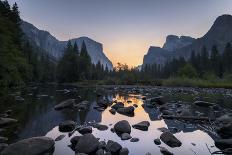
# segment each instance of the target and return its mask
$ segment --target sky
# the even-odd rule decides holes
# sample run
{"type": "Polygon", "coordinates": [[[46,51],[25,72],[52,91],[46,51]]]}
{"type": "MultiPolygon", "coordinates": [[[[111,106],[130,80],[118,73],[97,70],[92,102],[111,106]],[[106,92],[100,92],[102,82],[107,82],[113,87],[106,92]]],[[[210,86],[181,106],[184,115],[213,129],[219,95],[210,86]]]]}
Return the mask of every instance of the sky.
{"type": "Polygon", "coordinates": [[[147,53],[149,46],[163,46],[166,36],[170,34],[192,36],[190,37],[198,38],[204,35],[209,29],[217,17],[223,14],[232,14],[232,0],[8,0],[11,4],[15,2],[19,5],[19,7],[22,19],[35,25],[37,28],[48,31],[59,40],[66,40],[83,36],[89,37],[103,44],[104,54],[115,64],[118,62],[125,63],[131,66],[142,64],[143,56],[147,53]]]}

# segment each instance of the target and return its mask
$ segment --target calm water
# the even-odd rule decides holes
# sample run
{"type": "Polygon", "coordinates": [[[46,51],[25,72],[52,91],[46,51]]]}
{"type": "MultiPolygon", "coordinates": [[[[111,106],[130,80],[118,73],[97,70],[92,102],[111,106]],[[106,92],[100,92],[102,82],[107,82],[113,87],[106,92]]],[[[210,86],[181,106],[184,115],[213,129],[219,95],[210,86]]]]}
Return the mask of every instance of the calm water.
{"type": "MultiPolygon", "coordinates": [[[[61,122],[67,120],[73,120],[80,124],[83,124],[87,122],[97,122],[109,126],[109,129],[105,131],[100,131],[94,128],[93,129],[93,133],[96,137],[106,141],[110,139],[119,142],[123,147],[127,147],[132,155],[144,155],[148,152],[156,155],[161,154],[158,146],[154,144],[153,140],[160,137],[161,133],[162,132],[157,129],[162,127],[171,128],[175,127],[182,130],[174,135],[182,142],[182,146],[178,148],[171,148],[163,143],[160,145],[165,147],[174,154],[183,155],[191,154],[206,155],[210,154],[206,146],[207,143],[211,151],[219,150],[214,145],[214,139],[218,137],[209,131],[206,125],[199,124],[194,124],[173,120],[164,120],[159,118],[160,113],[156,109],[146,108],[142,108],[143,100],[140,98],[144,95],[148,96],[163,95],[171,102],[178,101],[186,102],[186,104],[195,98],[199,98],[204,97],[208,100],[216,102],[221,102],[226,106],[230,106],[231,100],[230,94],[225,92],[226,96],[219,93],[213,93],[213,95],[208,92],[200,93],[192,91],[194,93],[189,93],[184,91],[177,93],[171,89],[158,91],[153,94],[149,93],[149,90],[138,93],[135,93],[129,90],[125,91],[114,90],[113,88],[106,89],[91,87],[44,86],[38,86],[36,87],[31,87],[19,92],[14,92],[10,95],[13,99],[15,95],[19,95],[26,99],[24,102],[12,102],[9,99],[7,102],[1,103],[0,107],[1,111],[9,109],[13,110],[12,118],[18,118],[19,123],[8,128],[4,135],[9,138],[9,143],[17,141],[21,139],[37,136],[43,136],[45,135],[54,139],[60,135],[66,133],[60,133],[57,126],[61,122]],[[135,108],[135,117],[128,117],[120,114],[112,115],[109,111],[110,107],[101,113],[92,107],[96,106],[97,97],[96,92],[102,94],[102,98],[107,98],[110,100],[115,100],[124,102],[125,106],[137,104],[139,108],[135,108]],[[129,141],[122,141],[116,134],[111,132],[110,129],[114,124],[121,120],[127,120],[131,125],[143,121],[150,121],[151,125],[148,131],[142,131],[132,128],[131,136],[141,139],[139,140],[141,141],[133,143],[129,141]],[[85,100],[90,102],[88,109],[84,111],[71,110],[55,111],[54,106],[64,100],[77,97],[80,96],[85,100]],[[133,103],[126,103],[129,99],[133,103]],[[196,144],[195,147],[192,143],[196,144]]],[[[66,134],[65,138],[55,143],[55,155],[74,155],[75,153],[68,147],[71,138],[66,134]]],[[[196,109],[199,111],[209,114],[208,110],[204,109],[196,109]]],[[[76,131],[73,136],[80,135],[76,131]]]]}

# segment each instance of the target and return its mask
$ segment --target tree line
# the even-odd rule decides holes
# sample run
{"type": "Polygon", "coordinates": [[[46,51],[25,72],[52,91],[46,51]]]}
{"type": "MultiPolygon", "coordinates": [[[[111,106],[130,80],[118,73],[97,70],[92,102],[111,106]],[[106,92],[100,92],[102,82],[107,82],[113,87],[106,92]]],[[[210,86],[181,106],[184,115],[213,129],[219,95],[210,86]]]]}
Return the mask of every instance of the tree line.
{"type": "Polygon", "coordinates": [[[222,78],[227,75],[230,75],[232,72],[232,50],[231,43],[227,43],[223,51],[219,51],[216,45],[213,45],[210,51],[212,51],[210,53],[204,45],[201,50],[201,51],[198,52],[192,51],[189,59],[186,59],[183,57],[176,58],[172,60],[167,62],[163,65],[151,64],[153,65],[145,65],[142,70],[141,72],[143,72],[149,76],[151,78],[166,78],[175,77],[180,76],[178,77],[197,78],[206,78],[209,76],[217,78],[222,78]]]}

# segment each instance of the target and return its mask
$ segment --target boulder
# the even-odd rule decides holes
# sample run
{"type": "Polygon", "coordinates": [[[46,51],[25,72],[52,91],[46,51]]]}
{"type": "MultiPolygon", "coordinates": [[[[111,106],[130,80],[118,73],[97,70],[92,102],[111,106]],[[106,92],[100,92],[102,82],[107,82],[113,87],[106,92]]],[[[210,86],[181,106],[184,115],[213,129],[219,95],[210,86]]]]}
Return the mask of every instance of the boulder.
{"type": "Polygon", "coordinates": [[[217,129],[217,133],[223,138],[231,138],[232,136],[232,123],[228,123],[230,124],[226,124],[221,127],[217,129]]]}
{"type": "Polygon", "coordinates": [[[123,133],[122,135],[121,133],[121,140],[127,140],[132,138],[131,135],[127,133],[123,133]]]}
{"type": "Polygon", "coordinates": [[[79,140],[78,141],[78,142],[75,147],[75,152],[78,153],[83,153],[90,154],[96,151],[97,151],[99,143],[99,142],[96,137],[95,137],[91,134],[86,134],[82,136],[81,136],[79,140]]]}
{"type": "Polygon", "coordinates": [[[83,126],[85,127],[81,127],[78,131],[79,133],[84,134],[92,133],[92,127],[90,126],[83,126]]]}
{"type": "Polygon", "coordinates": [[[118,143],[111,140],[110,140],[107,142],[106,149],[113,154],[119,153],[119,152],[122,148],[122,146],[118,143]]]}
{"type": "Polygon", "coordinates": [[[219,140],[215,140],[215,146],[216,146],[221,149],[223,149],[232,148],[232,139],[221,139],[219,140]]]}
{"type": "Polygon", "coordinates": [[[129,153],[129,152],[128,148],[122,148],[119,153],[119,155],[128,155],[129,153]]]}
{"type": "Polygon", "coordinates": [[[179,147],[183,144],[170,132],[163,132],[160,137],[161,140],[170,147],[179,147]]]}
{"type": "Polygon", "coordinates": [[[132,125],[133,128],[138,129],[143,131],[147,131],[149,126],[150,126],[150,123],[147,121],[142,121],[142,122],[132,125]]]}
{"type": "Polygon", "coordinates": [[[133,106],[129,106],[129,107],[118,108],[117,111],[118,113],[129,116],[133,116],[134,114],[134,107],[133,106]]]}
{"type": "Polygon", "coordinates": [[[97,155],[104,155],[104,150],[102,149],[101,149],[97,150],[98,151],[94,154],[97,155]]]}
{"type": "Polygon", "coordinates": [[[105,149],[106,147],[106,142],[104,141],[100,141],[99,144],[98,149],[105,149]]]}
{"type": "Polygon", "coordinates": [[[65,121],[59,124],[59,131],[62,132],[70,132],[74,130],[76,125],[76,123],[74,121],[68,120],[66,121],[65,121]]]}
{"type": "Polygon", "coordinates": [[[70,141],[72,145],[72,146],[76,146],[76,145],[79,141],[81,137],[82,136],[76,136],[72,137],[70,141]]]}
{"type": "Polygon", "coordinates": [[[124,120],[117,122],[114,126],[115,133],[116,132],[120,134],[125,133],[129,133],[129,135],[131,131],[131,127],[128,121],[124,120]]]}
{"type": "Polygon", "coordinates": [[[63,101],[54,107],[55,110],[61,110],[67,108],[72,108],[73,107],[75,103],[75,99],[70,99],[63,101]]]}
{"type": "Polygon", "coordinates": [[[5,149],[2,151],[1,155],[39,155],[52,153],[54,151],[54,147],[55,143],[53,139],[46,137],[32,137],[34,138],[25,139],[17,142],[10,145],[5,149]]]}
{"type": "Polygon", "coordinates": [[[212,103],[204,101],[195,101],[194,104],[195,105],[203,107],[208,107],[216,105],[214,104],[216,103],[212,103]]]}

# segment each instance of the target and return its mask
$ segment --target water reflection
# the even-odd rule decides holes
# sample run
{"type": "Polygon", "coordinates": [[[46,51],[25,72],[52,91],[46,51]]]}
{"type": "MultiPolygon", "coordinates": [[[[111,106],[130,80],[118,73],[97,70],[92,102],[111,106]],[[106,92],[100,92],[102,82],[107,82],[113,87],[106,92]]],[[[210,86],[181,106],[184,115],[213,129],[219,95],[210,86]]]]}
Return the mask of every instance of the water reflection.
{"type": "MultiPolygon", "coordinates": [[[[96,90],[95,88],[84,87],[78,88],[79,87],[56,86],[51,86],[46,86],[25,90],[22,95],[26,100],[22,103],[15,103],[12,105],[6,106],[1,110],[10,109],[14,111],[13,117],[18,119],[19,123],[8,130],[5,134],[10,140],[8,141],[13,142],[22,139],[37,136],[46,135],[54,139],[64,133],[59,133],[57,125],[61,122],[67,120],[71,120],[75,121],[79,124],[83,124],[86,122],[97,122],[109,126],[109,129],[105,131],[100,131],[96,129],[93,129],[93,134],[102,140],[106,141],[110,139],[119,142],[124,147],[128,147],[130,154],[139,155],[145,154],[149,152],[152,154],[160,154],[159,147],[154,144],[153,140],[160,137],[161,131],[157,129],[163,127],[170,129],[175,128],[180,130],[174,134],[183,144],[180,148],[171,148],[163,143],[161,144],[172,152],[179,155],[194,154],[208,154],[208,151],[206,147],[206,143],[210,146],[214,146],[213,135],[204,131],[203,129],[196,124],[185,123],[174,120],[166,120],[160,119],[158,110],[154,108],[143,107],[142,94],[128,94],[109,91],[96,90]],[[102,91],[100,99],[116,100],[122,102],[127,106],[137,104],[138,106],[135,110],[135,117],[129,117],[119,114],[113,115],[109,112],[109,108],[102,112],[100,112],[95,109],[96,103],[99,98],[97,98],[96,91],[102,91]],[[110,129],[114,124],[121,120],[128,120],[131,125],[143,121],[150,121],[151,125],[148,131],[141,131],[132,128],[131,136],[141,139],[140,141],[135,143],[128,141],[122,141],[120,137],[110,131],[110,129]],[[84,100],[88,100],[90,103],[87,109],[82,111],[70,110],[55,111],[54,106],[64,100],[72,98],[76,98],[80,95],[84,100]],[[193,142],[196,146],[192,145],[193,142]]],[[[70,137],[66,134],[65,138],[60,141],[56,142],[54,155],[73,155],[74,153],[68,146],[70,143],[70,137]]],[[[212,151],[218,150],[216,147],[211,147],[212,151]]],[[[73,136],[80,135],[76,131],[73,136]]]]}

